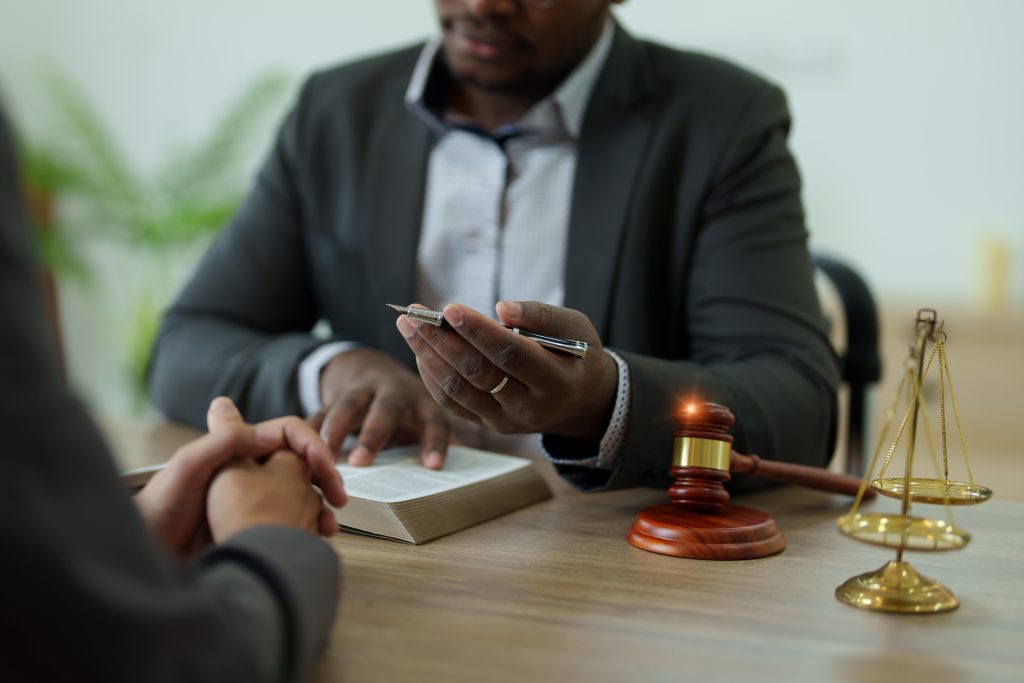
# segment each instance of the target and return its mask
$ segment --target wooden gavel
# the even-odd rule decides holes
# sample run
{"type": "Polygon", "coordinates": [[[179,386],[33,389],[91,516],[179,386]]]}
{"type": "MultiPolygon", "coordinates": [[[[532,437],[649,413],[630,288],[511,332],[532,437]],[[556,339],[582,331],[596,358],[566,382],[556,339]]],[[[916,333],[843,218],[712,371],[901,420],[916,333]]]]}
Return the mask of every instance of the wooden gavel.
{"type": "MultiPolygon", "coordinates": [[[[851,475],[832,472],[823,468],[761,459],[755,455],[744,455],[732,450],[730,457],[730,472],[762,477],[786,483],[828,492],[856,496],[862,480],[851,475]]],[[[869,488],[865,491],[864,498],[874,497],[875,491],[869,488]]]]}
{"type": "MultiPolygon", "coordinates": [[[[732,437],[725,432],[735,419],[730,410],[724,406],[712,403],[688,403],[675,415],[681,429],[675,433],[675,448],[673,464],[669,472],[676,479],[667,491],[673,502],[695,510],[714,510],[728,503],[729,495],[722,485],[735,473],[762,477],[785,483],[846,495],[856,496],[862,479],[849,475],[832,472],[822,468],[762,459],[755,455],[744,455],[731,449],[732,437]]],[[[873,497],[874,490],[865,491],[865,497],[873,497]]]]}
{"type": "MultiPolygon", "coordinates": [[[[680,429],[674,433],[673,465],[668,472],[675,478],[668,490],[671,503],[652,506],[640,512],[627,537],[630,543],[640,548],[662,554],[701,559],[749,559],[767,556],[781,551],[785,544],[777,525],[770,516],[758,510],[729,503],[729,492],[722,486],[736,473],[769,478],[777,481],[855,497],[861,486],[861,480],[850,475],[835,473],[821,468],[761,459],[755,455],[744,455],[732,450],[733,437],[726,433],[735,420],[731,411],[723,405],[693,402],[685,405],[674,415],[680,429]]],[[[864,497],[873,497],[874,491],[867,490],[864,497]]]]}

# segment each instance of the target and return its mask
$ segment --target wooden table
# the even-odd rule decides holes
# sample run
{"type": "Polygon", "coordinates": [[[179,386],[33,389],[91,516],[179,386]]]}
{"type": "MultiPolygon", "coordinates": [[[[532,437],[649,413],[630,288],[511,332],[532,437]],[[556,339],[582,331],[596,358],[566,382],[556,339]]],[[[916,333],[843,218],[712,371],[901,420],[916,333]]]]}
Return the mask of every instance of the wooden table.
{"type": "MultiPolygon", "coordinates": [[[[583,495],[557,483],[554,499],[417,547],[344,533],[329,541],[341,557],[345,586],[337,624],[314,678],[319,681],[446,681],[880,681],[1024,681],[1024,532],[1024,503],[997,500],[956,511],[956,522],[974,535],[971,544],[959,552],[906,554],[917,569],[951,588],[962,599],[960,609],[942,615],[910,616],[866,612],[843,605],[833,597],[834,588],[850,576],[880,568],[894,553],[846,539],[835,531],[835,519],[849,508],[849,499],[798,489],[781,489],[742,498],[742,503],[765,510],[777,519],[788,543],[785,552],[774,557],[744,562],[685,561],[637,550],[623,540],[637,510],[664,499],[659,491],[635,490],[583,495]]],[[[125,462],[151,461],[190,432],[169,427],[125,428],[109,426],[125,462]]],[[[942,516],[943,508],[916,506],[915,513],[942,516]]],[[[896,510],[895,501],[876,501],[871,508],[896,510]]]]}

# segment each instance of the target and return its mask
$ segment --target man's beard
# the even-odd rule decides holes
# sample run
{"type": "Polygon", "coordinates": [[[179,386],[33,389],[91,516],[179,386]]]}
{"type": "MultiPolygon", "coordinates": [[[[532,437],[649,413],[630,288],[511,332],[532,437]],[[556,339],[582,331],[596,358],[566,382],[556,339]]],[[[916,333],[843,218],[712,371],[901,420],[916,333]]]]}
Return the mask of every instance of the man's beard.
{"type": "MultiPolygon", "coordinates": [[[[466,13],[441,19],[441,28],[454,42],[464,37],[481,42],[497,44],[511,51],[515,56],[527,58],[535,51],[535,47],[529,40],[510,29],[502,22],[493,21],[477,17],[466,13]]],[[[500,94],[514,94],[521,91],[535,89],[539,81],[545,81],[549,78],[529,67],[521,68],[509,77],[496,79],[481,78],[474,73],[472,67],[464,71],[455,66],[460,61],[451,59],[447,52],[448,43],[443,40],[442,49],[446,66],[452,80],[457,84],[500,94]]],[[[481,61],[481,68],[487,69],[486,61],[481,61]]]]}

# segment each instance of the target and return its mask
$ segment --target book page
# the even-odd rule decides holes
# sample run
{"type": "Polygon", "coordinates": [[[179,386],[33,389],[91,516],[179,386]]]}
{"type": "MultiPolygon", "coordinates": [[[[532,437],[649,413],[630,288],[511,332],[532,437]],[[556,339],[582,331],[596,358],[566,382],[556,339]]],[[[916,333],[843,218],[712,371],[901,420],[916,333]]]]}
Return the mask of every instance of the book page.
{"type": "Polygon", "coordinates": [[[526,459],[492,453],[459,446],[450,446],[446,462],[442,470],[436,471],[423,467],[419,462],[420,445],[386,449],[377,456],[374,465],[367,467],[357,467],[345,464],[336,465],[343,477],[346,490],[350,496],[390,503],[413,499],[464,486],[498,476],[531,465],[526,459]]]}

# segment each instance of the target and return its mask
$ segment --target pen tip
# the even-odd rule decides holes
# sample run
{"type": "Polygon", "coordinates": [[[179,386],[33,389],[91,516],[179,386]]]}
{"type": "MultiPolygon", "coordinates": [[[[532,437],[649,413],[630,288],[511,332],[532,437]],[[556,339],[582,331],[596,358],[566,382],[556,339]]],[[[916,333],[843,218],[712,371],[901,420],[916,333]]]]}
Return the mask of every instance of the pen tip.
{"type": "Polygon", "coordinates": [[[407,307],[392,304],[386,304],[386,306],[400,313],[407,313],[407,307]]]}

